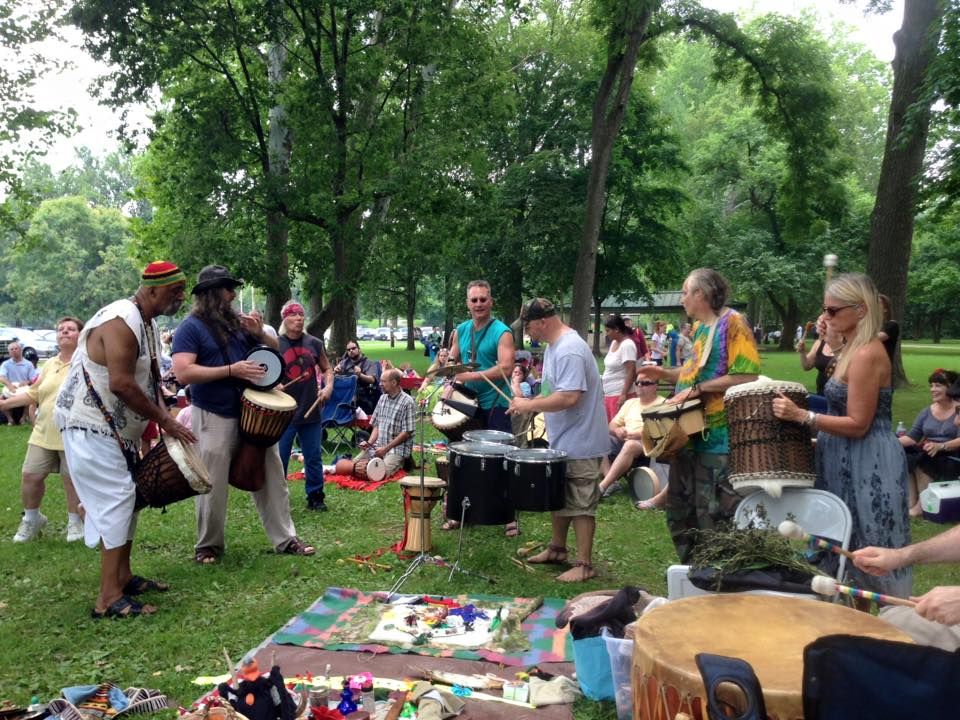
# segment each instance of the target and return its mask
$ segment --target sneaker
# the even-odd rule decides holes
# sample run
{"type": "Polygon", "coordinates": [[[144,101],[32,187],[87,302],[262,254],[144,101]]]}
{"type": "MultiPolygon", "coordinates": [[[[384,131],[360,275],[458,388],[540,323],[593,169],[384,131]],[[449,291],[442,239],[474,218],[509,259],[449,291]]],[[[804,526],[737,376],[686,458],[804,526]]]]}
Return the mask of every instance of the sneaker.
{"type": "Polygon", "coordinates": [[[307,509],[309,510],[325,512],[328,511],[328,507],[326,506],[324,497],[316,493],[313,493],[307,496],[307,509]]]}
{"type": "Polygon", "coordinates": [[[78,518],[74,519],[70,518],[68,522],[66,534],[66,540],[68,543],[82,540],[84,537],[84,528],[83,521],[78,518]]]}
{"type": "Polygon", "coordinates": [[[39,514],[38,519],[34,521],[29,521],[24,518],[22,519],[17,532],[13,538],[13,542],[21,543],[30,541],[36,538],[46,526],[48,522],[47,518],[43,514],[39,514]]]}

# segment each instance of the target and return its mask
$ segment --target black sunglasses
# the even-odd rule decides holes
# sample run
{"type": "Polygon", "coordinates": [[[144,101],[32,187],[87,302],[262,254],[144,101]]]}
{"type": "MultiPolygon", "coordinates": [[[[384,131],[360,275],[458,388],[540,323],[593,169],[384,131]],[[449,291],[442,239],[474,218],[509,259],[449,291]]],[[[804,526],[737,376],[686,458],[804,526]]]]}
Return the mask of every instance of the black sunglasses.
{"type": "Polygon", "coordinates": [[[837,307],[825,306],[822,307],[822,311],[832,318],[836,316],[839,312],[845,309],[852,308],[857,306],[857,304],[846,305],[837,307]]]}
{"type": "Polygon", "coordinates": [[[479,303],[488,301],[490,299],[487,297],[474,297],[476,298],[471,298],[468,300],[472,303],[479,303]]]}

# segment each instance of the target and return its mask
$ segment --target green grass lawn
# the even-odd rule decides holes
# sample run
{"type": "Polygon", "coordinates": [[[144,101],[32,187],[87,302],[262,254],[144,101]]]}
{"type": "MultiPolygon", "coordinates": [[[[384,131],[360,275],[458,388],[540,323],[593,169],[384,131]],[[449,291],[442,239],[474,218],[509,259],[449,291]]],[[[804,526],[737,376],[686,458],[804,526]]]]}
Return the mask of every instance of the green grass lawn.
{"type": "MultiPolygon", "coordinates": [[[[134,571],[172,583],[171,592],[151,597],[161,609],[155,616],[128,621],[91,621],[88,616],[96,594],[99,560],[97,552],[63,541],[66,520],[63,493],[58,478],[49,483],[43,509],[51,522],[42,540],[24,545],[10,542],[20,518],[19,475],[29,428],[0,427],[0,641],[5,658],[0,667],[0,697],[24,703],[33,695],[49,700],[65,686],[110,680],[122,687],[135,685],[159,688],[181,703],[191,702],[201,690],[189,683],[195,675],[222,673],[224,646],[235,660],[312,602],[330,585],[368,590],[389,588],[407,564],[386,553],[382,559],[394,569],[376,576],[342,559],[358,553],[371,553],[398,540],[403,526],[402,497],[396,483],[372,493],[348,492],[335,487],[328,492],[329,513],[307,512],[302,483],[291,483],[291,504],[299,535],[319,548],[315,558],[276,556],[269,547],[250,499],[239,491],[231,491],[225,558],[219,564],[205,568],[192,563],[195,532],[192,502],[181,503],[162,513],[150,509],[141,513],[134,571]]],[[[600,577],[577,587],[556,583],[549,567],[528,574],[507,561],[520,542],[549,539],[548,515],[523,513],[520,539],[506,539],[498,527],[470,528],[464,546],[463,566],[496,579],[495,586],[461,574],[448,583],[446,570],[430,566],[419,569],[404,586],[406,591],[435,593],[490,592],[507,595],[567,597],[584,590],[638,585],[665,594],[665,568],[676,559],[660,512],[635,512],[624,493],[601,505],[595,548],[600,577]]],[[[896,391],[896,417],[908,423],[929,398],[924,381],[932,368],[955,361],[956,355],[908,349],[905,360],[915,387],[896,391]]],[[[796,354],[763,351],[763,371],[772,377],[813,383],[813,374],[801,374],[796,354]]],[[[409,360],[421,373],[429,362],[421,352],[389,347],[389,343],[365,342],[361,347],[373,359],[388,358],[396,365],[409,360]]],[[[914,590],[919,593],[939,584],[960,584],[960,570],[951,566],[917,569],[914,590]]],[[[434,551],[452,560],[456,550],[456,535],[439,530],[439,507],[433,513],[434,551]]],[[[574,708],[577,718],[614,718],[613,705],[582,701],[574,708]]],[[[928,537],[944,528],[919,520],[913,526],[915,539],[928,537]]]]}

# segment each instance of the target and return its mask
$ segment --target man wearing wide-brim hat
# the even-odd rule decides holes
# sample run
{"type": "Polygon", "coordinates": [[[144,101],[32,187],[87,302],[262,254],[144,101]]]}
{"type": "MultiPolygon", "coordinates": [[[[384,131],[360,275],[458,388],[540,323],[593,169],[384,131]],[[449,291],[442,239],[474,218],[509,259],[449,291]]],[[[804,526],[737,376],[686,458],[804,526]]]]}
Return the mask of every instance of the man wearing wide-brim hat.
{"type": "MultiPolygon", "coordinates": [[[[264,370],[260,364],[245,359],[250,349],[261,343],[277,350],[278,340],[265,334],[261,321],[248,315],[238,314],[232,307],[237,288],[244,283],[219,264],[202,268],[192,291],[194,302],[192,312],[176,330],[172,348],[173,370],[179,382],[191,386],[193,408],[192,427],[199,438],[198,451],[208,470],[212,491],[196,499],[198,536],[193,559],[200,564],[213,564],[224,553],[228,484],[231,461],[239,445],[240,397],[247,383],[263,378],[264,370]]],[[[298,538],[291,516],[287,483],[276,444],[266,449],[263,487],[252,496],[268,539],[278,554],[313,555],[315,549],[298,538]]]]}

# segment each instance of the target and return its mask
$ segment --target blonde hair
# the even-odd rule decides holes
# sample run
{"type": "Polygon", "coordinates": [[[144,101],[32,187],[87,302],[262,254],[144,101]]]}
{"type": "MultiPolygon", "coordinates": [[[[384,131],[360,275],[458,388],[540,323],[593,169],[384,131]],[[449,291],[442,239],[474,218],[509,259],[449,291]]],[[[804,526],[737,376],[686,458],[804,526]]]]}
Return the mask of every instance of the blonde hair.
{"type": "Polygon", "coordinates": [[[860,305],[864,310],[864,314],[857,324],[857,331],[855,337],[847,340],[838,359],[835,374],[841,378],[845,378],[850,361],[860,348],[875,340],[882,326],[882,312],[878,291],[872,280],[868,276],[858,273],[850,273],[837,276],[826,287],[825,294],[840,301],[843,305],[860,305]]]}

